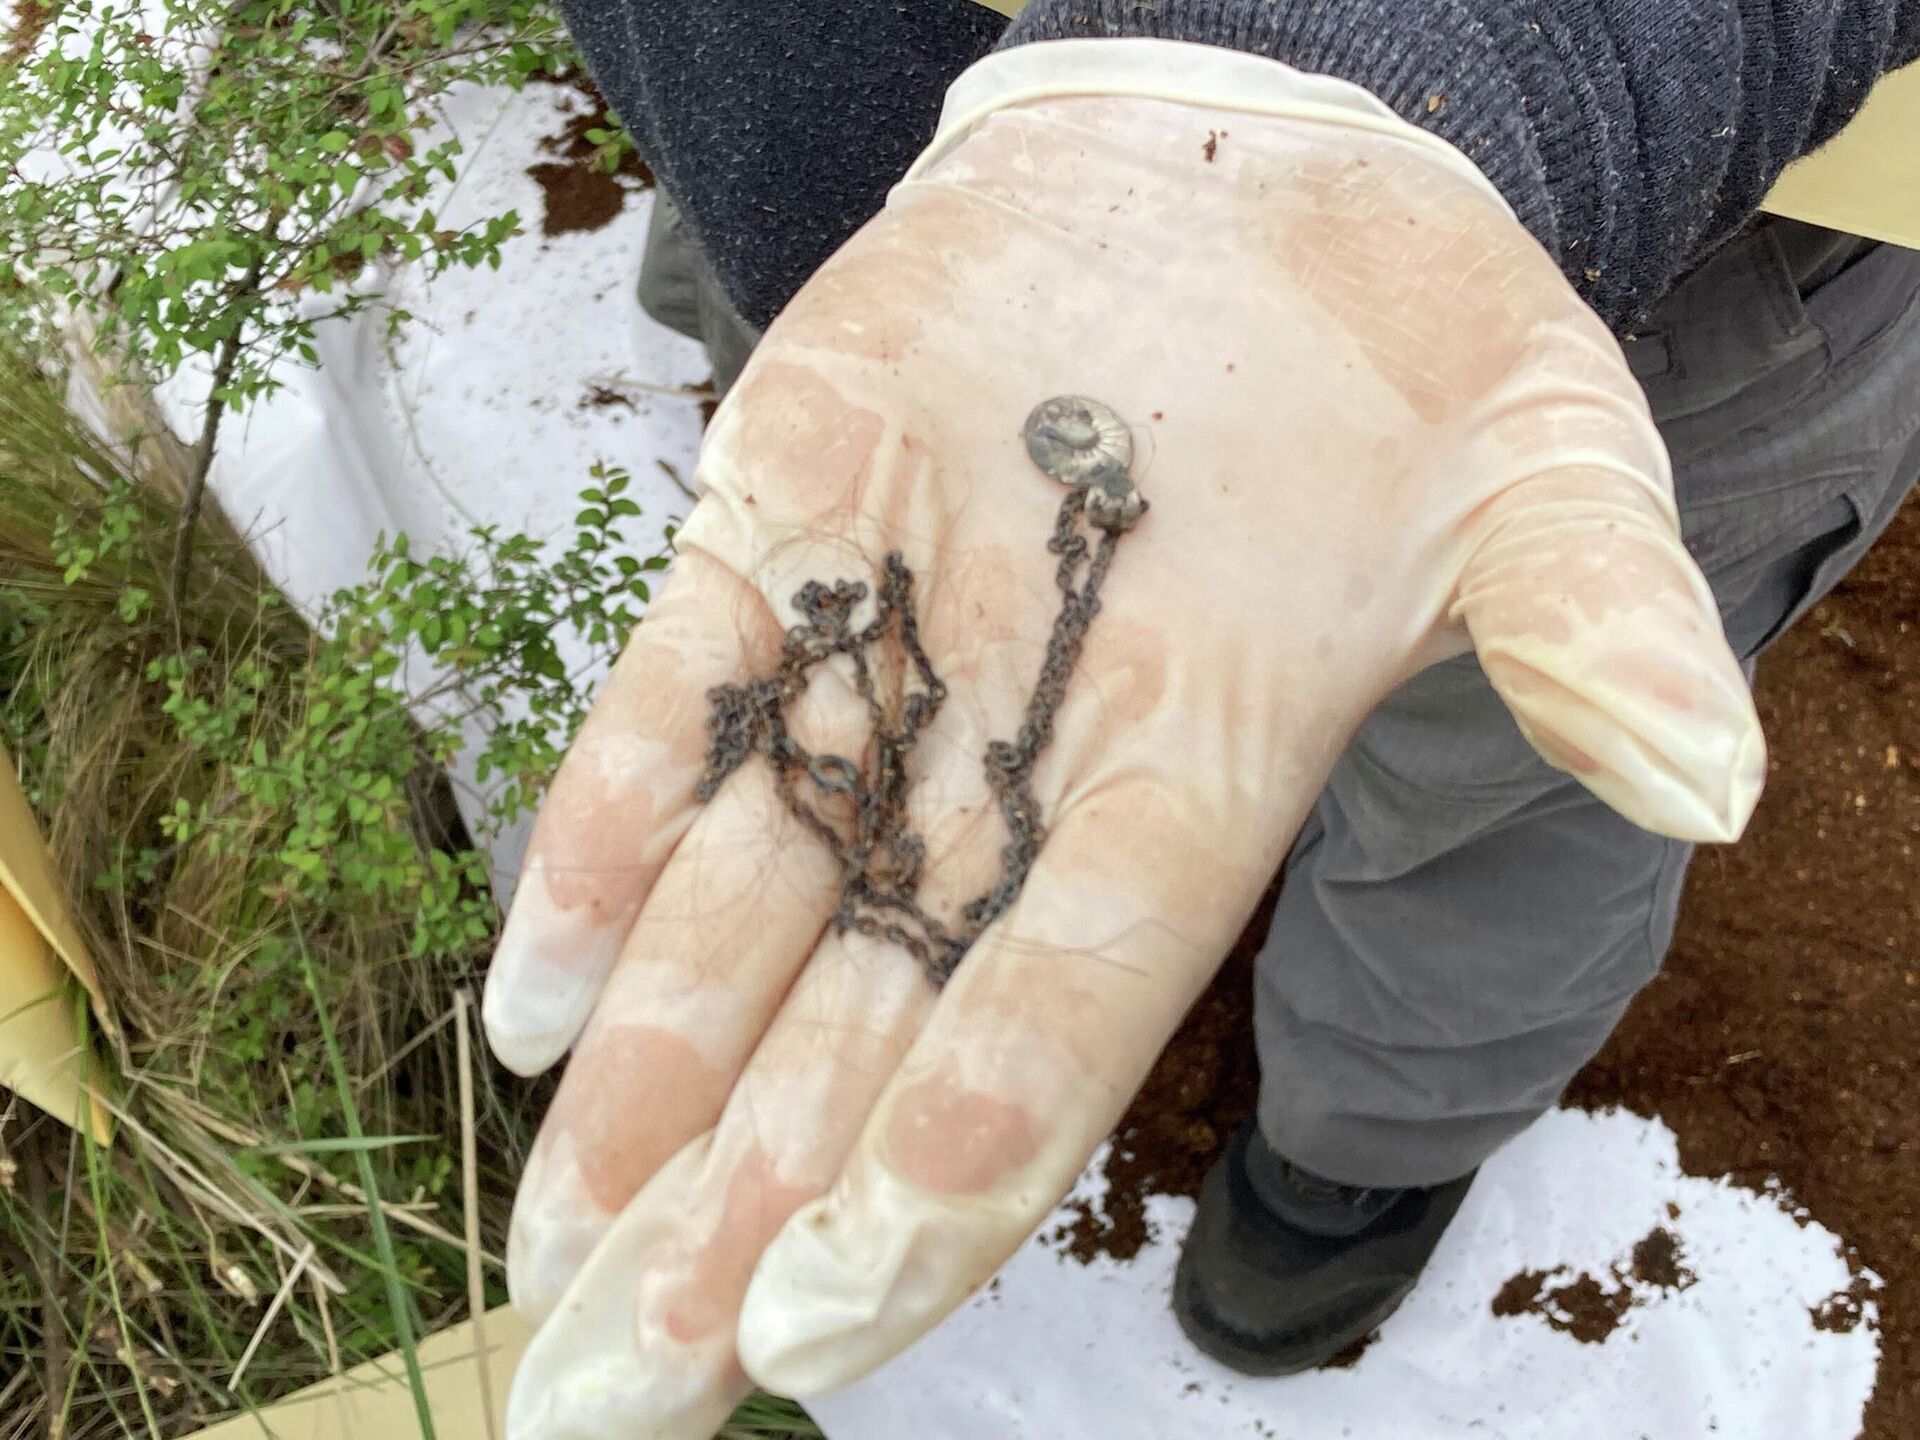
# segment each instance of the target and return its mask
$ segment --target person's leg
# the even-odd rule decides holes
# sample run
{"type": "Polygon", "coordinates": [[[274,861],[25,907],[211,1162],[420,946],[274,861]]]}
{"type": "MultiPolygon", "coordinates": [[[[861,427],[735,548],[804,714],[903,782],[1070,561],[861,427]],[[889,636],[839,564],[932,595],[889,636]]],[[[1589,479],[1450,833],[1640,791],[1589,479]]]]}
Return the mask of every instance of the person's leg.
{"type": "Polygon", "coordinates": [[[1256,971],[1256,1033],[1262,1067],[1260,1130],[1277,1151],[1312,1172],[1355,1187],[1427,1185],[1462,1176],[1554,1102],[1572,1075],[1602,1044],[1634,992],[1653,975],[1669,941],[1690,846],[1641,831],[1536,757],[1471,656],[1425,671],[1376,711],[1344,755],[1293,851],[1276,914],[1256,971]]]}
{"type": "Polygon", "coordinates": [[[759,341],[760,331],[745,320],[726,297],[713,270],[691,236],[672,198],[662,190],[655,193],[637,294],[643,310],[655,321],[703,344],[713,367],[715,397],[725,397],[759,341]]]}
{"type": "MultiPolygon", "coordinates": [[[[1263,1084],[1258,1118],[1208,1180],[1176,1283],[1175,1308],[1196,1344],[1238,1368],[1277,1374],[1318,1363],[1375,1326],[1412,1287],[1482,1160],[1553,1104],[1660,964],[1671,939],[1690,847],[1637,830],[1531,751],[1470,656],[1426,670],[1385,702],[1354,738],[1296,844],[1256,977],[1256,1025],[1263,1084]]],[[[1846,574],[1890,521],[1920,468],[1920,253],[1869,247],[1840,272],[1806,229],[1767,220],[1688,280],[1627,350],[1672,449],[1685,536],[1718,595],[1730,640],[1749,661],[1846,574]],[[1795,255],[1806,255],[1817,287],[1802,295],[1795,255]]]]}

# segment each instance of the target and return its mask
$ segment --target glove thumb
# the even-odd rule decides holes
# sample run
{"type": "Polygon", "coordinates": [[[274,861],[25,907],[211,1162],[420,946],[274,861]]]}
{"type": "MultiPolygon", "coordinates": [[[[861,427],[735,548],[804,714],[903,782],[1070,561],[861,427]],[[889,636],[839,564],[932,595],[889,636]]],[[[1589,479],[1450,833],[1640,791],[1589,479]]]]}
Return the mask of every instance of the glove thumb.
{"type": "Polygon", "coordinates": [[[1739,837],[1759,798],[1766,770],[1764,741],[1745,674],[1729,647],[1710,588],[1682,544],[1667,487],[1611,467],[1581,465],[1533,477],[1501,493],[1476,513],[1450,615],[1467,629],[1484,670],[1534,748],[1552,765],[1572,775],[1615,810],[1646,829],[1686,840],[1728,842],[1739,837]]]}

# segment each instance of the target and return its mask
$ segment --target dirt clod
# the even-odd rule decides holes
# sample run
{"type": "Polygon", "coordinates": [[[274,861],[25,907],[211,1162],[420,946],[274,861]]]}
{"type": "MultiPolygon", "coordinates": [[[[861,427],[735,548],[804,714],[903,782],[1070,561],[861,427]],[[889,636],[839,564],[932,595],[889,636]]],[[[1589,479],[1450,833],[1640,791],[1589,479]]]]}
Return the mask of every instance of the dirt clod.
{"type": "Polygon", "coordinates": [[[1877,1288],[1869,1277],[1863,1274],[1856,1276],[1849,1287],[1832,1295],[1810,1310],[1812,1322],[1816,1329],[1831,1333],[1851,1333],[1864,1321],[1866,1304],[1877,1296],[1877,1288]]]}
{"type": "Polygon", "coordinates": [[[1342,1370],[1354,1368],[1378,1338],[1378,1331],[1373,1331],[1347,1346],[1318,1368],[1325,1370],[1342,1370]]]}
{"type": "Polygon", "coordinates": [[[1683,1290],[1696,1282],[1697,1276],[1682,1263],[1679,1241],[1671,1232],[1662,1227],[1656,1229],[1633,1247],[1629,1275],[1640,1284],[1676,1291],[1683,1290]]]}
{"type": "Polygon", "coordinates": [[[1566,1280],[1567,1270],[1525,1271],[1511,1278],[1492,1299],[1492,1311],[1497,1317],[1511,1318],[1529,1314],[1542,1316],[1550,1325],[1584,1343],[1604,1343],[1636,1305],[1690,1287],[1698,1277],[1684,1265],[1679,1240],[1662,1226],[1634,1244],[1627,1261],[1614,1266],[1606,1279],[1584,1272],[1566,1280]]]}
{"type": "Polygon", "coordinates": [[[618,167],[610,173],[602,161],[600,147],[588,138],[588,132],[609,127],[606,104],[583,76],[570,82],[588,99],[589,108],[572,119],[560,133],[542,140],[540,149],[555,158],[529,166],[526,173],[540,185],[544,201],[542,232],[548,236],[599,230],[622,212],[629,193],[653,186],[653,174],[630,148],[621,152],[618,167]]]}
{"type": "Polygon", "coordinates": [[[711,377],[690,388],[697,401],[703,432],[709,427],[720,403],[715,379],[711,377]]]}
{"type": "Polygon", "coordinates": [[[1520,1272],[1508,1279],[1494,1297],[1491,1306],[1494,1315],[1501,1318],[1511,1318],[1532,1312],[1556,1272],[1534,1270],[1520,1272]]]}
{"type": "Polygon", "coordinates": [[[1582,1273],[1569,1280],[1559,1279],[1566,1271],[1527,1271],[1510,1278],[1493,1299],[1492,1312],[1501,1319],[1537,1314],[1555,1328],[1584,1343],[1605,1343],[1636,1301],[1632,1291],[1624,1287],[1608,1288],[1590,1274],[1582,1273]]]}

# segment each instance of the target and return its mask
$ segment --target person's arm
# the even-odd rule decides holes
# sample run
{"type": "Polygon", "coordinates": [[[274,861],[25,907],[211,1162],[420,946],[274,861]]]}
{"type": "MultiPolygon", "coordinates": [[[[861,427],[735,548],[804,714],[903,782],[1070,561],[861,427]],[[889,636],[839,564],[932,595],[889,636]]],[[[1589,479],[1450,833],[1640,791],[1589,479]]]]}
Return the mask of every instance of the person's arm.
{"type": "Polygon", "coordinates": [[[1618,332],[1652,307],[1679,275],[1749,218],[1785,166],[1831,138],[1854,115],[1881,74],[1920,57],[1920,0],[1791,0],[1764,5],[1714,0],[1277,0],[1033,0],[1012,24],[1001,45],[1091,36],[1154,36],[1237,48],[1359,83],[1410,121],[1449,140],[1477,163],[1588,301],[1618,332]]]}

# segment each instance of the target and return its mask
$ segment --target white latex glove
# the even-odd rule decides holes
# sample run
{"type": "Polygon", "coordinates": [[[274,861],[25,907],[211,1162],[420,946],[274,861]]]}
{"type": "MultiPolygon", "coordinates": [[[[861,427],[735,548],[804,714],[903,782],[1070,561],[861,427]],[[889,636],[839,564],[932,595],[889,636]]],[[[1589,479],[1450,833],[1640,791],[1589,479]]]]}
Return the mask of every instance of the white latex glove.
{"type": "MultiPolygon", "coordinates": [[[[1352,88],[1254,60],[1258,80],[1208,109],[1158,98],[1170,46],[1118,41],[1122,56],[1089,94],[1023,99],[1016,51],[956,88],[936,151],[780,316],[710,431],[675,574],[635,637],[549,795],[485,1002],[495,1052],[529,1074],[579,1045],[524,1181],[508,1262],[516,1305],[543,1322],[519,1371],[509,1418],[513,1440],[705,1438],[753,1382],[800,1397],[850,1381],[904,1347],[990,1277],[1068,1188],[1247,919],[1345,741],[1373,705],[1422,666],[1471,647],[1539,752],[1638,824],[1695,840],[1735,838],[1756,801],[1764,767],[1759,725],[1706,585],[1679,542],[1665,451],[1615,342],[1470,164],[1352,88]],[[914,755],[913,819],[928,841],[927,907],[946,914],[996,877],[1004,834],[980,764],[988,740],[1014,735],[1060,602],[1045,543],[1063,492],[1027,459],[1020,427],[1037,401],[1068,392],[1102,399],[1131,422],[1149,514],[1123,542],[1035,785],[1051,833],[1019,898],[939,993],[903,951],[827,929],[838,875],[824,848],[787,815],[757,759],[698,807],[709,686],[770,672],[804,580],[867,579],[894,548],[916,574],[924,643],[952,696],[914,755]]],[[[845,678],[817,672],[794,729],[814,750],[859,754],[867,720],[845,678]]]]}

